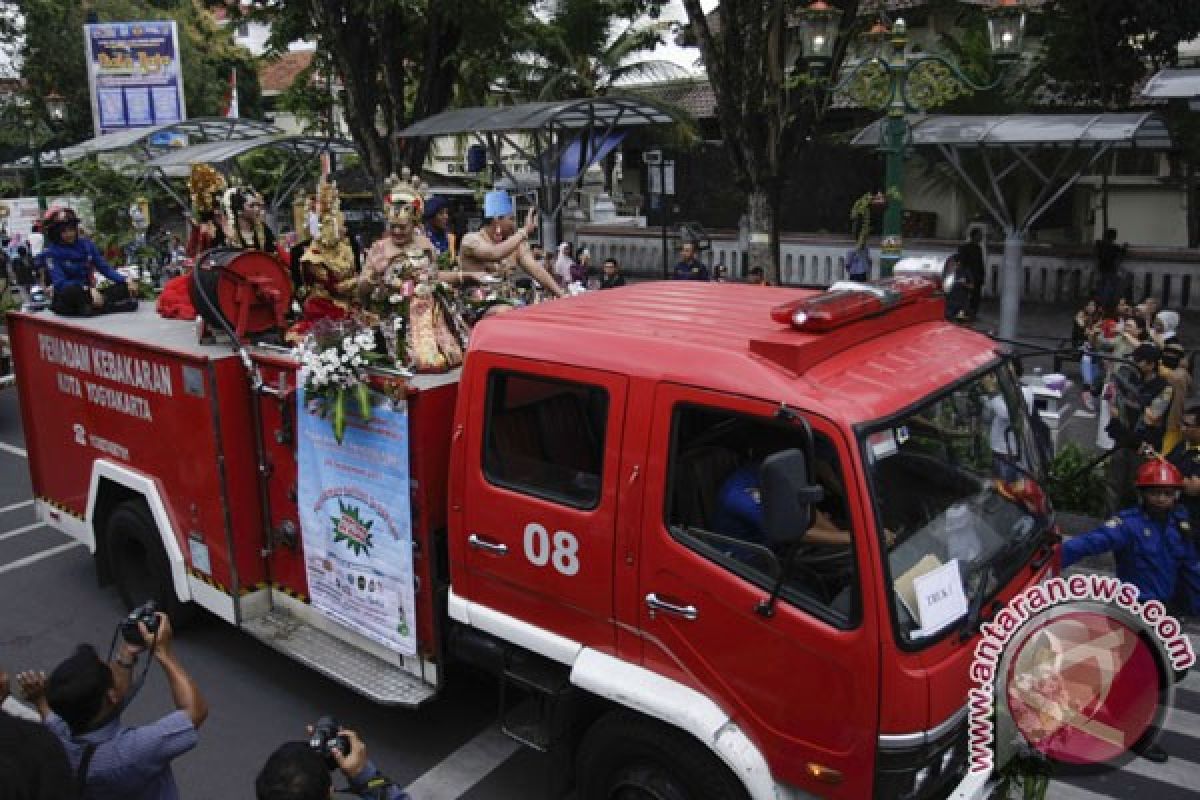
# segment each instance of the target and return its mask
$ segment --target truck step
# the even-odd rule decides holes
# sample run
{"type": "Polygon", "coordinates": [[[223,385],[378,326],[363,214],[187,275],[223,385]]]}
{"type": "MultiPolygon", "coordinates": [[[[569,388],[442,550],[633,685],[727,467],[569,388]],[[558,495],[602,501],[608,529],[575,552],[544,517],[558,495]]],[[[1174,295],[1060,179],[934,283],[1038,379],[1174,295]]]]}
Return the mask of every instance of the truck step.
{"type": "Polygon", "coordinates": [[[555,740],[563,731],[564,720],[570,718],[567,714],[572,690],[569,679],[569,671],[563,665],[533,654],[516,651],[511,653],[500,682],[500,724],[503,732],[524,745],[542,752],[548,751],[555,740]]]}
{"type": "Polygon", "coordinates": [[[265,644],[379,704],[415,708],[434,697],[435,689],[407,671],[388,663],[306,623],[284,610],[276,609],[242,624],[244,629],[265,644]]]}

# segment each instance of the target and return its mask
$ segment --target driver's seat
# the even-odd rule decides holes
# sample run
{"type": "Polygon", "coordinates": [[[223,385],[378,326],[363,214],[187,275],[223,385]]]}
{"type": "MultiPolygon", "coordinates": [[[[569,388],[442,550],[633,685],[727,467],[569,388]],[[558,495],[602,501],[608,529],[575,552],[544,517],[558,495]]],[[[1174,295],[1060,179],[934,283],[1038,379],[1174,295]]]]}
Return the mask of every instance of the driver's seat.
{"type": "Polygon", "coordinates": [[[691,449],[682,454],[677,464],[673,482],[672,523],[710,530],[712,524],[721,487],[739,465],[738,455],[730,449],[714,445],[706,445],[691,449]]]}

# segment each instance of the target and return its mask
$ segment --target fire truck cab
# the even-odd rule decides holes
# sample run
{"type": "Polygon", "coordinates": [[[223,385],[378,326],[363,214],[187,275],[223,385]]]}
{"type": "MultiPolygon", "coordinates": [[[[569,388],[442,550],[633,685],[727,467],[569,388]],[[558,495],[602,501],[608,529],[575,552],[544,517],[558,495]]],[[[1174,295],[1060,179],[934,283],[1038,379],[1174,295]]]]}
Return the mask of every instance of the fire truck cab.
{"type": "Polygon", "coordinates": [[[985,778],[967,773],[967,692],[980,608],[1003,602],[1054,569],[1053,516],[1037,484],[1046,469],[1014,371],[988,338],[943,321],[943,303],[926,281],[904,277],[884,286],[848,286],[822,292],[722,284],[656,283],[591,294],[505,313],[476,325],[463,369],[410,380],[407,391],[418,655],[401,656],[312,612],[307,605],[303,540],[296,503],[296,363],[283,351],[252,349],[260,389],[228,351],[194,342],[190,325],[141,314],[81,321],[25,313],[10,317],[33,481],[42,518],[82,540],[95,553],[98,574],[132,604],[154,596],[180,616],[199,606],[382,703],[414,707],[441,691],[446,660],[461,658],[497,674],[504,729],[523,742],[558,755],[555,789],[572,785],[581,799],[619,797],[630,787],[669,798],[921,798],[969,796],[985,778]],[[959,601],[924,602],[917,589],[933,580],[955,589],[959,601]]]}

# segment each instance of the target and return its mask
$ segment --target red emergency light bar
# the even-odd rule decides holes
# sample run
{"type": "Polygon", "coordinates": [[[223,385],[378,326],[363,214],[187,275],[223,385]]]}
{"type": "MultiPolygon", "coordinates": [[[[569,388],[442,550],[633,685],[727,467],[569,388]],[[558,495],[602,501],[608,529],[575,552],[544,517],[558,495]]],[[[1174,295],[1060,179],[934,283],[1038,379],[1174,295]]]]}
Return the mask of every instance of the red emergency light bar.
{"type": "Polygon", "coordinates": [[[828,331],[867,317],[873,316],[936,294],[940,288],[934,279],[921,276],[898,276],[870,284],[853,282],[838,282],[819,295],[780,305],[771,310],[772,320],[789,325],[798,330],[817,332],[828,331]]]}

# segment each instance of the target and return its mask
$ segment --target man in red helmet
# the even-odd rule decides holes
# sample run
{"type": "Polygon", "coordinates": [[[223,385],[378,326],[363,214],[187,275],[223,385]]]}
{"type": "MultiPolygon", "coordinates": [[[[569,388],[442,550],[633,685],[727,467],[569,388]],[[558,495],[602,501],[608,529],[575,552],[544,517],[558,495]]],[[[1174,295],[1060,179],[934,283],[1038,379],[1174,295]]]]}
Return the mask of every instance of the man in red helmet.
{"type": "Polygon", "coordinates": [[[1064,569],[1083,557],[1111,551],[1114,555],[1117,577],[1138,587],[1141,601],[1159,600],[1174,613],[1191,614],[1200,613],[1200,564],[1194,535],[1185,506],[1180,501],[1184,480],[1178,469],[1167,461],[1152,458],[1138,468],[1135,482],[1140,500],[1139,506],[1122,510],[1096,530],[1070,539],[1062,547],[1062,560],[1064,569]]]}
{"type": "MultiPolygon", "coordinates": [[[[1138,587],[1140,602],[1160,601],[1175,615],[1200,613],[1200,560],[1186,509],[1180,502],[1184,479],[1178,469],[1167,461],[1155,458],[1145,462],[1138,468],[1135,481],[1140,501],[1139,506],[1123,510],[1094,531],[1071,538],[1062,546],[1062,565],[1064,569],[1083,557],[1111,551],[1114,555],[1117,577],[1138,587]]],[[[1158,764],[1168,760],[1168,753],[1149,738],[1132,748],[1143,757],[1158,764]]]]}
{"type": "Polygon", "coordinates": [[[54,291],[51,308],[57,314],[68,316],[88,316],[119,311],[133,311],[137,309],[137,301],[132,297],[125,277],[111,267],[91,240],[80,235],[79,218],[71,208],[55,207],[46,212],[42,223],[48,242],[36,260],[37,265],[48,272],[54,291]],[[109,286],[100,289],[99,276],[109,280],[109,286]]]}

